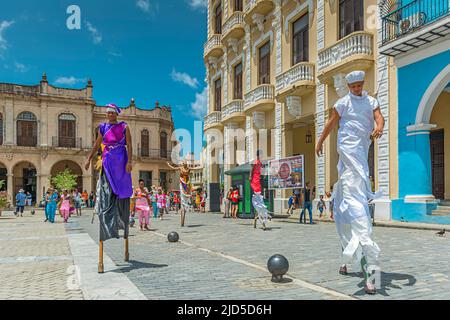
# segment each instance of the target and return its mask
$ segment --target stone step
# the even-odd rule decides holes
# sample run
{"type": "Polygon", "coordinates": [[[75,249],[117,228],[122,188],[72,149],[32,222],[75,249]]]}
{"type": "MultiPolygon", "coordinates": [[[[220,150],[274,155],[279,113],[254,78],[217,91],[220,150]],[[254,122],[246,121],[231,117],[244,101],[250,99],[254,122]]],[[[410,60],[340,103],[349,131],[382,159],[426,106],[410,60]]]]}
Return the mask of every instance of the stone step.
{"type": "Polygon", "coordinates": [[[444,211],[446,211],[450,212],[450,206],[446,206],[438,205],[437,208],[437,210],[444,211]]]}
{"type": "Polygon", "coordinates": [[[440,206],[449,206],[450,208],[450,200],[441,200],[439,203],[440,206]]]}
{"type": "Polygon", "coordinates": [[[432,211],[432,216],[450,216],[450,211],[444,210],[436,210],[432,211]]]}

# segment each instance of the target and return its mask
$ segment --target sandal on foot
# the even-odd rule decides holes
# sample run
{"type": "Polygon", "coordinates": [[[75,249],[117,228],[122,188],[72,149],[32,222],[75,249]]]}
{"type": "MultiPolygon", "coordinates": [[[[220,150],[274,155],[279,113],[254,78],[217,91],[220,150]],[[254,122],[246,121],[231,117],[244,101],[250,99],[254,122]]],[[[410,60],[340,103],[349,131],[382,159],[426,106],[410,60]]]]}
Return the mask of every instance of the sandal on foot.
{"type": "Polygon", "coordinates": [[[340,266],[339,273],[339,274],[344,275],[348,275],[347,267],[346,266],[342,266],[341,268],[340,266]]]}

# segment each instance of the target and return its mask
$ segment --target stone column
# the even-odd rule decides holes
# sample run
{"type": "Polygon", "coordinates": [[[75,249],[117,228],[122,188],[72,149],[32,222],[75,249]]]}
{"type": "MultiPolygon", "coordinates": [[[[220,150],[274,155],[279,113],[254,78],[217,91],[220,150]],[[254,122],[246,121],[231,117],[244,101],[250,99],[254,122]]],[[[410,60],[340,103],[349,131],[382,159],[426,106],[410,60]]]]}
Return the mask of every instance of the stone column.
{"type": "MultiPolygon", "coordinates": [[[[40,118],[38,122],[39,124],[38,129],[40,133],[40,143],[41,147],[46,147],[52,144],[52,142],[49,143],[48,130],[49,125],[48,112],[48,105],[46,101],[41,100],[40,105],[40,118]]],[[[53,121],[57,121],[56,119],[53,121]]],[[[54,138],[49,138],[52,139],[54,138]]]]}
{"type": "Polygon", "coordinates": [[[13,187],[14,189],[13,182],[13,174],[9,173],[7,175],[7,190],[8,198],[12,207],[14,206],[14,196],[13,187]]]}
{"type": "Polygon", "coordinates": [[[83,188],[82,192],[86,189],[89,194],[92,190],[93,182],[93,175],[89,173],[90,174],[84,173],[82,178],[83,180],[83,188]]]}
{"type": "Polygon", "coordinates": [[[14,145],[14,130],[15,126],[14,115],[13,101],[7,99],[6,102],[5,107],[4,118],[5,134],[4,145],[14,145]]]}
{"type": "MultiPolygon", "coordinates": [[[[225,172],[233,168],[237,164],[236,159],[236,151],[234,147],[235,136],[234,133],[237,128],[238,130],[238,125],[235,123],[228,123],[224,129],[224,155],[225,161],[224,168],[225,172]]],[[[224,181],[224,191],[228,190],[231,185],[231,177],[226,175],[225,174],[224,181]]]]}
{"type": "Polygon", "coordinates": [[[426,124],[407,126],[407,139],[399,151],[399,161],[404,165],[399,169],[405,172],[415,173],[413,174],[399,174],[405,181],[401,181],[400,197],[404,197],[406,202],[434,202],[435,198],[432,191],[431,163],[430,140],[429,134],[431,129],[436,125],[426,124]]]}

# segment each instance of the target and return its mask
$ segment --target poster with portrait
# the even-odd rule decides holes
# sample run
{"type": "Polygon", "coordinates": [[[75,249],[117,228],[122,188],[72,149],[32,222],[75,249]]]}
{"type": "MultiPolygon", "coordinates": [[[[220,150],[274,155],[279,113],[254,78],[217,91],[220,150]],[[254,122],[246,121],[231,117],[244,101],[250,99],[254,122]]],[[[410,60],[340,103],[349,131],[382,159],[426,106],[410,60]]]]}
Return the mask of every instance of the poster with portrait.
{"type": "Polygon", "coordinates": [[[304,188],[304,155],[300,155],[296,156],[277,160],[273,160],[269,162],[269,189],[274,190],[304,188]]]}

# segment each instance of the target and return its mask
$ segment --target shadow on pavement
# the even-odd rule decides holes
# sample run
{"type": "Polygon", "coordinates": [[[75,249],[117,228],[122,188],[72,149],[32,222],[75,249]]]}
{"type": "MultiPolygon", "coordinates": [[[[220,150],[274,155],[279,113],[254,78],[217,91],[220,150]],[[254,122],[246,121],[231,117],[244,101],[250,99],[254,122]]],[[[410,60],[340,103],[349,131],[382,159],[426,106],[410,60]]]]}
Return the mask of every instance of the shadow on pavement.
{"type": "MultiPolygon", "coordinates": [[[[390,296],[388,291],[395,289],[402,290],[406,286],[410,287],[414,286],[417,281],[415,277],[411,275],[406,274],[381,272],[381,288],[377,288],[377,294],[384,296],[390,296]],[[393,281],[408,281],[408,283],[399,285],[393,283],[393,281]]],[[[358,291],[353,295],[358,296],[362,296],[366,295],[364,290],[365,280],[363,279],[357,286],[362,289],[358,291]]],[[[349,276],[356,277],[362,277],[362,273],[350,273],[349,276]]]]}
{"type": "Polygon", "coordinates": [[[188,225],[185,227],[189,228],[193,228],[205,226],[206,225],[200,224],[196,225],[188,225]]]}
{"type": "Polygon", "coordinates": [[[139,269],[148,269],[159,268],[168,267],[168,265],[164,264],[158,264],[146,263],[133,260],[129,260],[128,264],[120,264],[116,265],[121,269],[114,270],[110,272],[122,273],[126,273],[139,269]]]}

